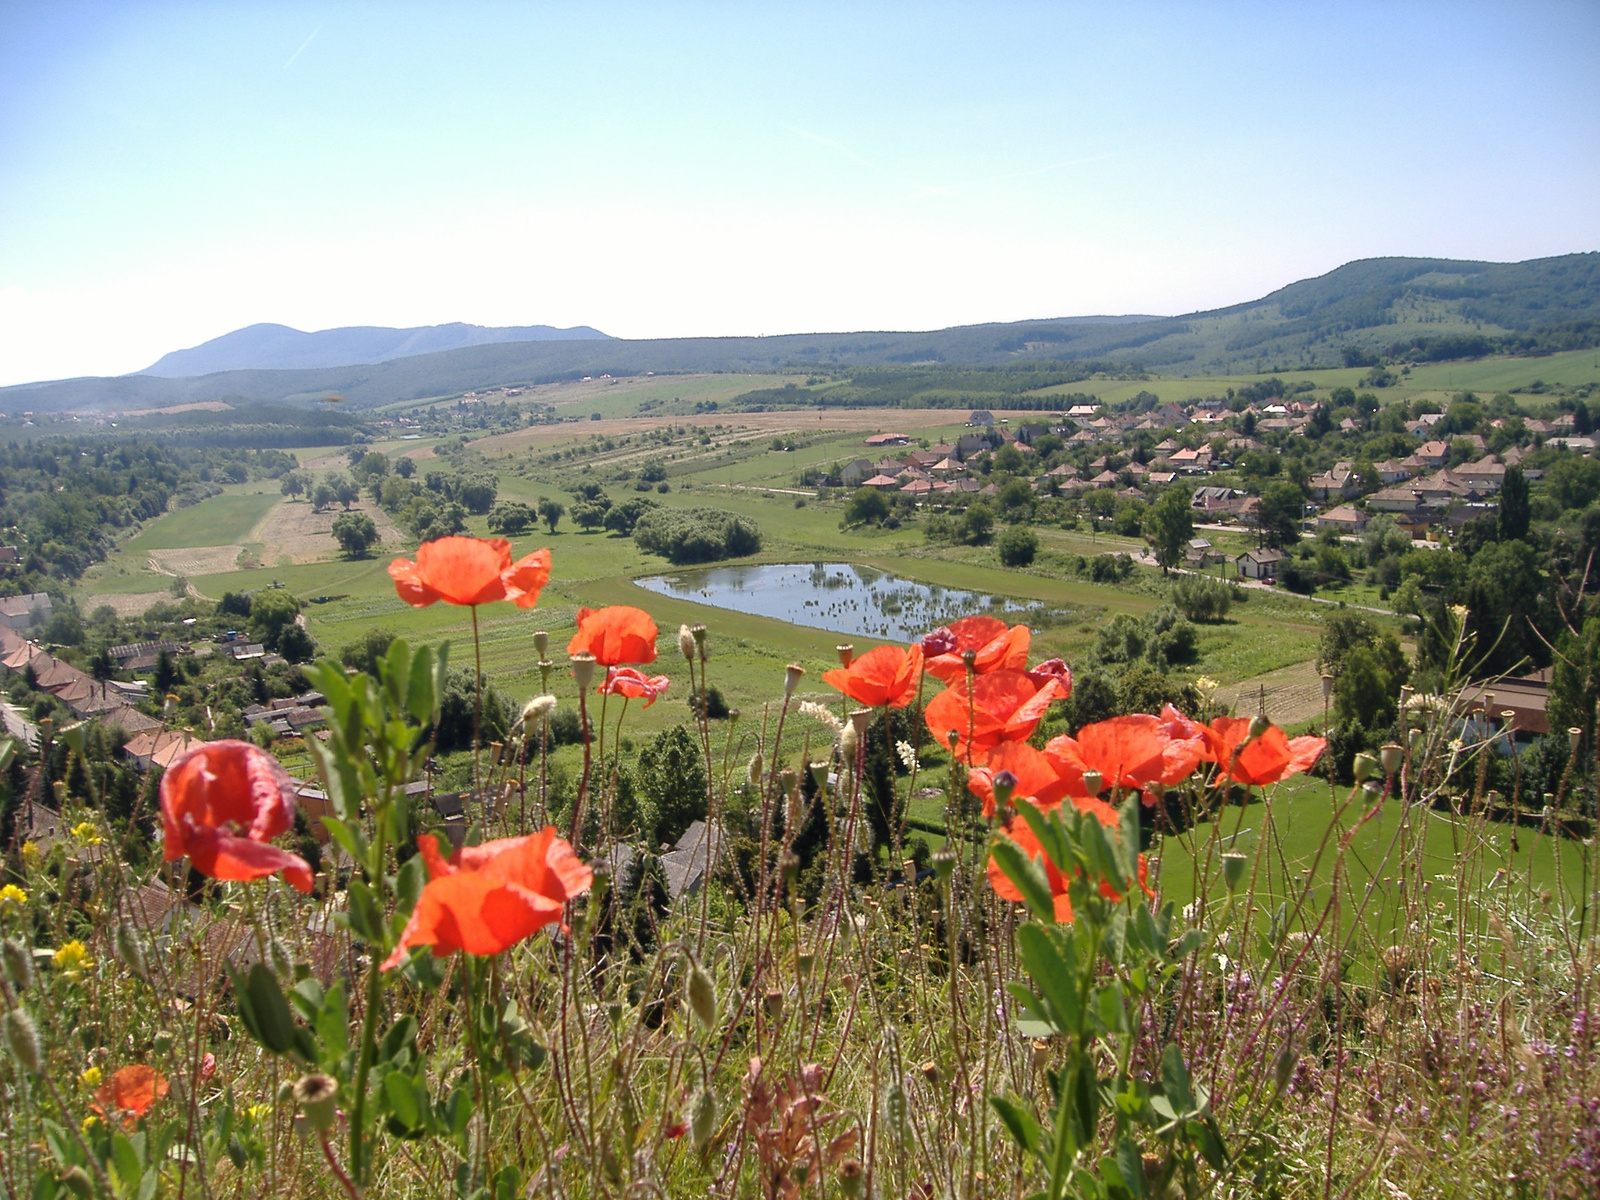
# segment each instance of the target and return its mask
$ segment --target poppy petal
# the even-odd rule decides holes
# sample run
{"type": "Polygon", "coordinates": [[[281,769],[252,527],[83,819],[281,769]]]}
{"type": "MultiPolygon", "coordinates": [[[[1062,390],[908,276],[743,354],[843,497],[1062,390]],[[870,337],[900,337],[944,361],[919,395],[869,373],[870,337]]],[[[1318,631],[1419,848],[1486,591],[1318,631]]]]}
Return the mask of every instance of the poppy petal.
{"type": "Polygon", "coordinates": [[[519,608],[530,608],[535,605],[543,588],[549,581],[551,573],[551,554],[549,549],[540,549],[518,560],[501,574],[506,596],[519,608]]]}

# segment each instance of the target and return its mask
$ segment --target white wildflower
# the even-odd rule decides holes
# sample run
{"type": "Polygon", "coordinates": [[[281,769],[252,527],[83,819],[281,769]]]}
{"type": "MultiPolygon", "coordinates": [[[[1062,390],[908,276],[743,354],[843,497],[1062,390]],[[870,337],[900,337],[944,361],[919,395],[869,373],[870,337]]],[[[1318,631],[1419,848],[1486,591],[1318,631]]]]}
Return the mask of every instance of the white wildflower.
{"type": "Polygon", "coordinates": [[[910,743],[900,739],[896,744],[896,752],[903,766],[909,771],[917,770],[918,764],[916,753],[910,743]]]}
{"type": "Polygon", "coordinates": [[[811,718],[828,727],[836,735],[842,728],[843,724],[839,716],[824,704],[813,701],[802,701],[799,706],[800,713],[811,718]]]}

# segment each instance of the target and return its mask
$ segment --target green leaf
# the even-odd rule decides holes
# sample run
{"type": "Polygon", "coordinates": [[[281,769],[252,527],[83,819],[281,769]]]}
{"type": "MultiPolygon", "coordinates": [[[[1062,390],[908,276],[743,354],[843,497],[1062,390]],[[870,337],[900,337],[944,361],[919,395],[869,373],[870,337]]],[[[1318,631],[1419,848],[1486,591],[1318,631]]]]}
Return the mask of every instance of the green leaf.
{"type": "Polygon", "coordinates": [[[1041,1152],[1041,1133],[1037,1122],[1031,1113],[1005,1097],[992,1095],[989,1100],[1006,1129],[1019,1148],[1038,1157],[1041,1152]]]}
{"type": "Polygon", "coordinates": [[[433,647],[423,646],[412,660],[405,707],[417,722],[425,724],[433,720],[439,701],[437,684],[438,675],[433,647]]]}
{"type": "Polygon", "coordinates": [[[414,1017],[408,1014],[398,1019],[385,1034],[377,1050],[377,1059],[381,1062],[395,1062],[404,1052],[409,1059],[414,1052],[414,1041],[417,1030],[417,1023],[414,1017]]]}
{"type": "Polygon", "coordinates": [[[1052,925],[1055,921],[1054,903],[1047,876],[1043,867],[1027,855],[1018,844],[1001,834],[995,838],[991,847],[991,853],[1005,875],[1017,888],[1031,912],[1039,920],[1052,925]]]}
{"type": "Polygon", "coordinates": [[[419,1135],[425,1131],[427,1120],[432,1112],[425,1086],[407,1071],[396,1070],[387,1073],[384,1079],[383,1097],[388,1114],[409,1133],[419,1135]]]}
{"type": "Polygon", "coordinates": [[[131,1188],[144,1175],[144,1164],[138,1151],[127,1136],[119,1131],[114,1133],[111,1142],[112,1164],[119,1179],[124,1186],[131,1188]]]}
{"type": "Polygon", "coordinates": [[[1047,814],[1034,804],[1018,804],[1017,809],[1019,814],[1030,828],[1048,860],[1064,874],[1070,874],[1073,861],[1072,847],[1065,828],[1058,813],[1047,814]]]}
{"type": "Polygon", "coordinates": [[[1080,966],[1071,927],[1049,927],[1026,923],[1017,932],[1018,953],[1032,981],[1041,994],[1049,1018],[1061,1034],[1076,1034],[1082,1032],[1082,1014],[1078,988],[1080,966]]]}
{"type": "Polygon", "coordinates": [[[325,998],[321,983],[312,975],[294,984],[287,997],[303,1019],[313,1022],[321,1010],[325,998]]]}
{"type": "Polygon", "coordinates": [[[1118,1140],[1116,1148],[1116,1163],[1127,1191],[1134,1197],[1141,1199],[1147,1195],[1141,1154],[1131,1139],[1125,1135],[1118,1140]]]}
{"type": "Polygon", "coordinates": [[[251,1036],[273,1054],[286,1054],[296,1047],[298,1028],[294,1022],[281,987],[272,972],[263,963],[255,963],[243,978],[230,969],[241,1018],[251,1036]]]}
{"type": "Polygon", "coordinates": [[[349,1013],[344,981],[340,978],[328,991],[313,1022],[313,1027],[321,1044],[323,1053],[322,1065],[332,1073],[332,1068],[344,1058],[349,1049],[349,1013]]]}
{"type": "Polygon", "coordinates": [[[1163,1052],[1161,1070],[1163,1092],[1179,1115],[1185,1117],[1198,1111],[1192,1089],[1190,1075],[1177,1045],[1169,1043],[1163,1052]]]}
{"type": "Polygon", "coordinates": [[[1141,801],[1136,794],[1123,803],[1119,813],[1119,835],[1114,843],[1114,853],[1127,887],[1118,887],[1118,891],[1127,891],[1137,886],[1138,874],[1138,858],[1140,841],[1141,801]]]}

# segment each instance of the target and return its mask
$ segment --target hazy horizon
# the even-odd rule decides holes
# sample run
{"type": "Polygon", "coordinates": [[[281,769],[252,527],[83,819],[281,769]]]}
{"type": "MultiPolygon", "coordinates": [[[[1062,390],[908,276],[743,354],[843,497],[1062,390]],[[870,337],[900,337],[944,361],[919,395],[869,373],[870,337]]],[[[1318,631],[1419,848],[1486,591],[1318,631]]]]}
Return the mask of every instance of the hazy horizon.
{"type": "Polygon", "coordinates": [[[1512,261],[1600,248],[1600,9],[1587,3],[1521,5],[1346,4],[1317,12],[1232,2],[1198,12],[1179,4],[811,7],[795,14],[703,5],[589,7],[572,13],[509,8],[152,4],[126,10],[87,3],[0,9],[0,384],[130,371],[243,326],[587,325],[624,338],[929,329],[1030,318],[1191,312],[1246,301],[1355,259],[1390,255],[1512,261]]]}

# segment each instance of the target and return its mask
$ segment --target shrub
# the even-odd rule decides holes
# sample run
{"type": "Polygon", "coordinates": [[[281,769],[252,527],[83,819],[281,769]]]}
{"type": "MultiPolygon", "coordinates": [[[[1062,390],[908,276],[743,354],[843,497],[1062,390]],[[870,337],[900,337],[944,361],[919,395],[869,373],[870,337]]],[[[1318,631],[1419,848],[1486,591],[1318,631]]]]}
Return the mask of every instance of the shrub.
{"type": "Polygon", "coordinates": [[[1014,526],[1004,531],[998,539],[997,546],[1000,562],[1007,567],[1024,567],[1033,563],[1038,547],[1038,540],[1036,535],[1031,529],[1024,526],[1014,526]]]}
{"type": "Polygon", "coordinates": [[[761,547],[761,534],[754,522],[737,514],[712,508],[674,509],[656,508],[641,516],[634,527],[633,536],[640,549],[664,557],[676,564],[703,563],[755,553],[761,547]]]}
{"type": "Polygon", "coordinates": [[[1202,622],[1219,621],[1226,617],[1231,607],[1233,596],[1231,587],[1222,580],[1206,576],[1183,576],[1172,588],[1172,602],[1189,620],[1202,622]]]}

